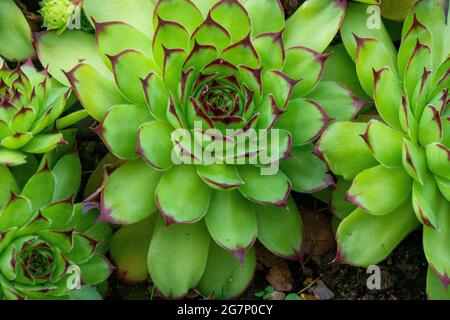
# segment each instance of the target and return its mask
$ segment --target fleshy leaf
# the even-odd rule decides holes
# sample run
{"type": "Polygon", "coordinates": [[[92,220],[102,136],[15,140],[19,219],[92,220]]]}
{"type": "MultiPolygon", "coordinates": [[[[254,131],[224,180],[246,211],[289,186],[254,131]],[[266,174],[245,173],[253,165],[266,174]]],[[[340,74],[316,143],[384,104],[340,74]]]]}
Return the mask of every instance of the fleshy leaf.
{"type": "Polygon", "coordinates": [[[121,94],[113,80],[104,76],[91,66],[86,64],[80,64],[69,72],[67,76],[71,84],[73,89],[82,105],[91,116],[98,121],[102,120],[108,110],[113,106],[127,103],[126,99],[121,94]]]}
{"type": "Polygon", "coordinates": [[[148,279],[149,273],[147,263],[147,258],[151,240],[156,220],[156,215],[135,224],[124,226],[115,233],[111,241],[111,247],[110,249],[112,260],[117,267],[117,276],[119,281],[126,284],[131,284],[143,282],[148,279]]]}
{"type": "Polygon", "coordinates": [[[214,243],[210,243],[208,258],[204,272],[198,286],[199,290],[205,296],[217,299],[230,299],[239,296],[247,287],[250,283],[253,277],[256,264],[255,250],[253,248],[246,252],[243,257],[243,264],[238,261],[228,252],[224,250],[214,243]]]}
{"type": "Polygon", "coordinates": [[[278,256],[294,259],[302,259],[302,230],[303,226],[300,214],[292,197],[290,197],[287,202],[287,208],[275,207],[270,206],[254,205],[257,216],[258,226],[258,240],[268,249],[278,256]]]}
{"type": "Polygon", "coordinates": [[[164,173],[156,191],[156,202],[168,225],[175,223],[193,223],[201,219],[207,212],[210,202],[211,189],[206,185],[198,175],[193,165],[180,165],[172,167],[169,171],[164,173]],[[172,195],[177,194],[176,200],[172,195]]]}
{"type": "Polygon", "coordinates": [[[25,60],[34,54],[33,45],[32,47],[31,31],[30,27],[25,17],[13,0],[3,0],[0,4],[0,54],[7,59],[20,61],[25,60]]]}
{"type": "Polygon", "coordinates": [[[361,209],[357,209],[340,224],[337,232],[338,250],[335,261],[341,263],[345,263],[353,265],[366,267],[372,265],[377,264],[386,258],[399,243],[411,232],[418,227],[418,223],[411,205],[411,200],[407,199],[403,204],[387,215],[380,216],[376,216],[368,214],[361,209]]]}
{"type": "Polygon", "coordinates": [[[384,215],[388,214],[404,202],[406,198],[410,195],[412,187],[412,179],[407,175],[403,169],[388,169],[380,165],[376,167],[364,170],[356,176],[351,187],[347,193],[347,200],[353,203],[362,209],[374,215],[384,215]]]}
{"type": "Polygon", "coordinates": [[[420,222],[424,225],[439,230],[440,226],[440,221],[437,220],[438,214],[441,207],[441,203],[443,200],[434,178],[430,175],[424,181],[422,185],[414,181],[412,197],[413,207],[417,217],[420,222]]]}
{"type": "Polygon", "coordinates": [[[256,215],[251,203],[246,200],[237,190],[224,192],[222,191],[215,191],[211,197],[211,204],[205,219],[206,224],[209,232],[212,237],[221,247],[235,255],[238,259],[242,261],[243,255],[253,244],[256,238],[257,230],[257,224],[256,215]]]}
{"type": "Polygon", "coordinates": [[[442,144],[438,143],[434,143],[427,146],[426,149],[427,160],[429,169],[435,174],[444,178],[450,180],[450,149],[442,144]]]}
{"type": "Polygon", "coordinates": [[[364,139],[374,156],[381,164],[387,168],[400,168],[402,165],[402,152],[403,140],[405,136],[403,132],[389,127],[383,123],[377,120],[371,120],[368,124],[366,132],[363,136],[364,139]]]}
{"type": "Polygon", "coordinates": [[[279,32],[284,29],[285,22],[284,11],[283,7],[279,0],[247,0],[242,2],[247,11],[249,15],[251,21],[252,29],[252,36],[256,36],[265,33],[270,33],[279,32]]]}
{"type": "Polygon", "coordinates": [[[231,36],[232,42],[237,42],[241,40],[250,34],[251,28],[251,24],[250,19],[246,10],[241,4],[238,0],[221,0],[212,7],[210,13],[212,19],[213,19],[227,30],[231,36]]]}
{"type": "Polygon", "coordinates": [[[338,175],[342,175],[345,179],[352,180],[357,174],[363,170],[374,166],[378,163],[373,156],[371,152],[361,135],[365,133],[367,127],[367,123],[360,123],[340,122],[331,125],[324,133],[319,141],[317,146],[333,172],[338,175]]]}
{"type": "Polygon", "coordinates": [[[148,257],[148,265],[151,277],[155,284],[164,296],[172,298],[182,298],[192,288],[196,286],[199,282],[205,269],[207,261],[210,242],[210,237],[203,221],[192,224],[179,224],[166,227],[163,219],[159,219],[156,225],[150,246],[148,257]]]}
{"type": "Polygon", "coordinates": [[[108,222],[126,224],[138,222],[146,218],[156,211],[157,207],[154,198],[154,193],[162,175],[156,171],[141,160],[135,160],[126,163],[114,172],[107,180],[103,193],[101,211],[101,219],[108,222]]]}
{"type": "Polygon", "coordinates": [[[155,120],[144,124],[139,128],[138,147],[138,153],[148,164],[158,170],[165,170],[173,166],[172,155],[172,151],[174,147],[171,136],[174,129],[168,122],[155,120]]]}
{"type": "Polygon", "coordinates": [[[408,174],[416,181],[422,185],[428,172],[426,155],[424,149],[411,141],[407,139],[403,140],[402,156],[402,160],[403,166],[408,174]]]}
{"type": "Polygon", "coordinates": [[[121,0],[109,0],[102,2],[100,6],[97,0],[83,0],[83,9],[87,17],[92,18],[98,22],[115,21],[119,21],[127,23],[131,25],[150,37],[153,33],[153,25],[150,16],[155,6],[155,1],[141,0],[130,0],[125,3],[121,0]]]}
{"type": "Polygon", "coordinates": [[[57,80],[64,85],[69,86],[69,82],[64,73],[69,71],[82,62],[88,64],[94,68],[96,72],[105,76],[109,76],[110,72],[105,66],[101,57],[96,50],[95,37],[87,33],[79,31],[72,31],[68,30],[58,36],[56,32],[47,32],[40,34],[35,34],[35,44],[37,53],[40,61],[44,66],[48,66],[49,73],[57,80]]]}
{"type": "Polygon", "coordinates": [[[222,190],[228,190],[232,189],[237,188],[243,184],[244,182],[240,176],[237,167],[235,166],[223,164],[214,164],[210,165],[203,165],[197,166],[197,172],[202,179],[206,183],[211,187],[215,189],[222,190]]]}
{"type": "Polygon", "coordinates": [[[144,123],[153,120],[147,109],[142,107],[131,105],[120,105],[110,108],[100,126],[95,129],[95,130],[100,136],[114,155],[122,159],[133,159],[137,157],[138,135],[138,128],[144,123]]]}
{"type": "Polygon", "coordinates": [[[292,184],[292,189],[298,192],[309,193],[317,192],[333,185],[334,181],[325,162],[314,152],[314,147],[311,143],[300,147],[294,147],[292,150],[293,156],[281,163],[281,168],[284,174],[288,177],[292,184]]]}
{"type": "Polygon", "coordinates": [[[286,24],[286,28],[284,34],[284,41],[287,48],[295,46],[305,46],[321,53],[329,45],[341,26],[345,13],[346,1],[336,0],[308,0],[289,18],[286,24]],[[309,36],[312,34],[316,35],[313,37],[309,36]]]}

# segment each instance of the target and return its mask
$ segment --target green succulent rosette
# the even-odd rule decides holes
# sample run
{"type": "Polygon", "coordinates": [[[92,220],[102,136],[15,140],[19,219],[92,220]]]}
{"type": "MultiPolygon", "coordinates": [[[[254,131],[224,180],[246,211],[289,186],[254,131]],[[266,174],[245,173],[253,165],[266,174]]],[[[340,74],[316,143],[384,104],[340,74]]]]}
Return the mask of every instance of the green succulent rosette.
{"type": "Polygon", "coordinates": [[[63,134],[60,130],[64,129],[85,116],[85,111],[81,111],[61,117],[67,108],[67,101],[71,91],[68,87],[63,86],[47,74],[46,70],[38,71],[30,60],[24,64],[19,65],[14,69],[10,69],[5,61],[0,56],[0,165],[13,166],[24,164],[27,160],[27,153],[36,155],[48,152],[60,145],[66,143],[63,134]]]}
{"type": "Polygon", "coordinates": [[[79,187],[81,176],[81,166],[77,154],[68,154],[56,161],[54,157],[44,157],[36,172],[31,174],[33,166],[21,167],[21,179],[16,178],[7,166],[0,166],[0,299],[66,299],[82,285],[95,285],[105,280],[111,273],[111,266],[104,256],[108,247],[112,232],[108,224],[103,222],[95,223],[99,215],[95,210],[83,214],[82,206],[73,202],[79,187]],[[49,163],[55,163],[51,169],[49,163]]]}
{"type": "Polygon", "coordinates": [[[48,30],[57,30],[58,33],[61,33],[65,31],[76,14],[80,14],[81,5],[76,5],[70,0],[44,0],[39,3],[40,7],[39,13],[43,16],[43,26],[48,30]]]}
{"type": "MultiPolygon", "coordinates": [[[[344,218],[337,232],[339,247],[336,261],[363,266],[375,264],[386,258],[402,239],[421,223],[423,227],[423,245],[426,257],[434,274],[441,282],[440,291],[446,291],[450,282],[450,124],[449,94],[450,72],[449,27],[446,23],[444,12],[434,0],[423,0],[411,11],[404,22],[401,45],[397,51],[384,28],[373,30],[367,28],[365,15],[366,5],[350,5],[340,33],[349,55],[355,60],[357,74],[363,89],[373,98],[380,117],[366,122],[351,123],[347,122],[336,123],[329,127],[318,144],[318,148],[334,173],[342,177],[341,188],[334,196],[335,207],[344,218]],[[353,209],[347,205],[343,206],[343,198],[354,205],[353,209]]],[[[437,292],[428,292],[431,296],[437,292]]]]}
{"type": "MultiPolygon", "coordinates": [[[[85,203],[87,207],[99,206],[103,220],[118,224],[133,225],[119,233],[116,248],[124,247],[142,261],[142,252],[148,250],[148,269],[153,280],[164,296],[179,297],[197,285],[206,296],[231,297],[241,294],[252,277],[255,264],[253,245],[257,239],[273,252],[284,257],[298,259],[302,253],[302,223],[294,201],[289,196],[291,189],[302,192],[314,192],[328,187],[334,183],[325,163],[315,152],[313,143],[333,120],[351,120],[363,103],[348,88],[332,81],[320,81],[328,55],[323,53],[337,32],[343,19],[346,1],[309,0],[286,22],[280,1],[190,0],[134,1],[110,1],[106,4],[85,0],[83,6],[84,13],[92,20],[96,30],[95,38],[83,32],[67,31],[58,37],[55,33],[44,33],[36,36],[36,47],[42,64],[49,65],[49,72],[62,82],[69,82],[86,110],[101,123],[95,129],[113,155],[122,160],[120,165],[106,167],[102,185],[85,203]],[[260,140],[267,138],[268,144],[236,152],[235,138],[252,130],[265,132],[260,140]],[[196,147],[202,154],[213,145],[214,149],[211,163],[197,156],[196,147]],[[148,245],[134,249],[131,244],[140,240],[148,245]],[[217,272],[220,262],[227,263],[226,272],[217,272]],[[263,172],[273,166],[281,167],[270,175],[263,172]],[[153,219],[149,227],[132,226],[145,223],[146,219],[153,219]],[[180,129],[185,134],[176,136],[180,129]]],[[[130,281],[142,280],[145,268],[131,271],[119,266],[120,277],[130,281]]],[[[115,261],[123,261],[130,268],[120,249],[114,249],[115,261]]]]}

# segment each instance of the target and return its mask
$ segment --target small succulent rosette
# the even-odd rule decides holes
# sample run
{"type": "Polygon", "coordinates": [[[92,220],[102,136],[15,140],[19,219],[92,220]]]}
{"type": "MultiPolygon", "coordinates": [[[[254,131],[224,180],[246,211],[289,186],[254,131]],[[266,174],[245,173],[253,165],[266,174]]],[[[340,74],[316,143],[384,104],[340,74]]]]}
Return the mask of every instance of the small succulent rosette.
{"type": "Polygon", "coordinates": [[[56,78],[70,83],[84,107],[101,124],[95,129],[114,156],[124,161],[116,170],[106,170],[102,187],[86,202],[87,207],[98,201],[103,220],[118,224],[147,223],[156,227],[135,227],[143,232],[123,231],[124,243],[133,234],[144,242],[152,235],[150,249],[142,249],[148,257],[148,269],[155,284],[165,296],[181,297],[198,284],[203,294],[219,297],[232,297],[241,293],[252,278],[255,262],[253,244],[257,239],[272,251],[283,257],[299,259],[302,253],[302,223],[294,201],[289,197],[290,191],[315,192],[335,183],[324,162],[315,152],[313,143],[332,120],[350,120],[360,108],[361,102],[349,89],[335,82],[321,80],[328,54],[322,54],[337,32],[343,19],[346,1],[309,0],[286,22],[280,1],[196,0],[158,1],[156,5],[149,1],[110,1],[106,4],[85,0],[82,8],[95,25],[95,38],[87,33],[68,31],[59,36],[54,33],[43,33],[37,37],[36,46],[41,60],[56,78]],[[55,52],[54,48],[60,48],[64,55],[55,52]],[[218,268],[221,263],[227,264],[227,268],[218,268]]]}
{"type": "Polygon", "coordinates": [[[66,111],[66,103],[71,92],[70,88],[63,86],[49,76],[46,70],[40,72],[35,68],[30,60],[26,63],[18,66],[14,69],[10,69],[5,61],[0,56],[0,165],[13,166],[24,164],[27,160],[27,154],[42,154],[50,151],[62,144],[66,143],[63,134],[57,129],[63,129],[77,121],[78,114],[72,114],[64,118],[60,116],[66,111]]]}
{"type": "Polygon", "coordinates": [[[340,225],[337,234],[339,245],[337,261],[364,266],[375,264],[386,258],[402,239],[421,223],[424,231],[423,247],[433,275],[441,280],[440,288],[428,291],[430,297],[447,289],[450,282],[450,113],[449,103],[450,71],[449,29],[443,10],[433,0],[422,0],[408,15],[404,23],[401,43],[398,53],[384,28],[371,30],[367,28],[365,16],[366,5],[350,5],[341,30],[342,38],[349,54],[355,61],[357,74],[363,89],[374,99],[380,118],[375,118],[366,123],[352,123],[344,122],[333,124],[324,134],[317,146],[335,174],[343,177],[338,192],[334,195],[335,209],[343,209],[345,218],[340,225]],[[343,197],[358,208],[352,212],[348,204],[344,208],[343,197]]]}
{"type": "Polygon", "coordinates": [[[111,273],[111,266],[104,255],[108,247],[112,232],[108,224],[103,222],[96,223],[99,214],[93,210],[83,215],[82,206],[73,202],[79,187],[81,176],[81,167],[78,155],[68,153],[57,161],[53,158],[45,157],[34,173],[33,166],[27,165],[21,168],[21,175],[13,175],[8,167],[0,165],[0,299],[65,299],[82,285],[95,285],[105,280],[111,273]],[[48,165],[54,162],[53,166],[48,165]]]}
{"type": "Polygon", "coordinates": [[[48,30],[56,30],[59,34],[65,31],[74,18],[75,15],[80,14],[81,9],[81,5],[75,5],[73,1],[69,0],[44,0],[39,3],[40,7],[39,13],[42,15],[43,21],[43,26],[48,30]]]}

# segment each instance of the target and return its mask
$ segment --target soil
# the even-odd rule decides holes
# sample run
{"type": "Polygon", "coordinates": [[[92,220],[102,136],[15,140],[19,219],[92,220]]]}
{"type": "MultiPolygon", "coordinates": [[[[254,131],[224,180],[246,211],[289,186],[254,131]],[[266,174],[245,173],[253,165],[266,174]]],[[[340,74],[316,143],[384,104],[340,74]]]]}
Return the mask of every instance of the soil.
{"type": "MultiPolygon", "coordinates": [[[[425,288],[427,266],[422,247],[422,235],[420,231],[415,232],[406,238],[391,255],[380,266],[382,274],[381,290],[369,290],[365,284],[369,276],[364,268],[358,268],[346,265],[339,265],[332,262],[335,254],[335,245],[334,238],[331,232],[330,214],[323,210],[325,206],[309,195],[295,195],[297,202],[301,207],[304,218],[318,221],[320,228],[320,237],[313,238],[307,245],[310,255],[305,255],[303,263],[292,261],[286,262],[272,255],[257,244],[258,267],[253,280],[241,299],[262,299],[261,292],[274,290],[264,298],[283,299],[288,293],[294,293],[302,299],[315,300],[322,298],[331,299],[362,299],[366,300],[383,299],[395,300],[426,299],[425,288]]],[[[89,176],[107,151],[100,139],[89,129],[94,123],[90,120],[85,120],[77,125],[79,130],[78,141],[78,149],[83,165],[83,184],[85,184],[89,176]]],[[[150,283],[134,286],[125,286],[118,284],[114,276],[110,280],[106,295],[106,299],[148,299],[157,298],[157,293],[153,291],[150,283]]],[[[35,30],[39,18],[37,14],[37,2],[33,0],[15,0],[25,5],[27,15],[35,30]]],[[[291,15],[303,1],[297,0],[281,0],[287,16],[291,15]]],[[[198,293],[192,291],[187,298],[197,299],[201,298],[198,293]]]]}

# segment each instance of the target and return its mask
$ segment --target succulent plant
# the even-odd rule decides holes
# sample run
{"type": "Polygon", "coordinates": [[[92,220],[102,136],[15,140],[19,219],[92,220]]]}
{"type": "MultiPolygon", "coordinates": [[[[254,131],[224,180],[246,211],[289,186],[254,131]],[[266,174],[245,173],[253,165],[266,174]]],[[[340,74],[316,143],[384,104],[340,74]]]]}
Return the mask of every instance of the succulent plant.
{"type": "Polygon", "coordinates": [[[19,65],[14,69],[10,69],[5,61],[0,56],[0,165],[15,166],[23,164],[26,160],[27,154],[41,154],[51,151],[59,145],[65,143],[63,133],[58,130],[63,129],[86,116],[84,111],[75,112],[64,117],[60,117],[67,109],[66,103],[71,92],[70,88],[63,86],[49,76],[46,70],[38,71],[33,65],[31,60],[24,64],[19,65]]]}
{"type": "MultiPolygon", "coordinates": [[[[81,284],[94,285],[105,280],[111,274],[111,267],[104,256],[112,233],[108,224],[103,222],[95,223],[99,215],[95,210],[83,214],[82,206],[73,202],[79,187],[81,176],[81,167],[77,154],[67,154],[57,161],[52,157],[45,156],[36,172],[25,181],[16,179],[8,167],[0,165],[0,299],[67,299],[71,293],[78,289],[81,284]]],[[[22,169],[22,174],[30,172],[31,165],[22,169]]],[[[77,297],[86,295],[80,292],[77,297]]]]}
{"type": "Polygon", "coordinates": [[[57,30],[59,34],[66,30],[69,25],[75,14],[80,13],[80,6],[75,4],[70,0],[44,0],[39,3],[41,8],[39,11],[43,18],[43,26],[48,30],[57,30]]]}
{"type": "MultiPolygon", "coordinates": [[[[318,148],[334,173],[353,183],[342,182],[343,186],[350,185],[349,189],[340,190],[337,199],[344,197],[357,208],[342,221],[337,232],[339,247],[336,261],[363,266],[375,264],[386,258],[402,239],[419,225],[419,221],[423,226],[423,247],[431,269],[441,282],[440,291],[445,292],[450,282],[450,139],[449,76],[450,72],[449,27],[446,22],[444,13],[435,0],[421,0],[404,21],[401,45],[397,51],[383,26],[379,29],[368,29],[366,23],[366,5],[349,5],[346,17],[341,29],[342,39],[349,54],[355,61],[357,74],[363,89],[374,99],[380,118],[375,117],[368,122],[346,122],[336,123],[329,127],[318,144],[318,148]]],[[[433,297],[437,293],[435,288],[429,295],[433,297]]]]}
{"type": "MultiPolygon", "coordinates": [[[[61,35],[49,32],[36,36],[36,47],[41,62],[49,67],[49,72],[61,82],[69,81],[83,106],[100,124],[95,129],[114,156],[124,161],[120,166],[106,168],[102,186],[85,202],[86,206],[99,205],[103,220],[118,224],[144,224],[124,228],[114,246],[132,248],[135,243],[149,239],[148,268],[153,280],[164,296],[179,297],[197,285],[207,296],[230,297],[238,295],[252,278],[255,261],[253,246],[256,238],[277,255],[297,259],[301,257],[302,223],[294,201],[289,196],[290,191],[312,192],[332,186],[333,180],[323,160],[315,154],[313,143],[332,120],[351,120],[363,103],[349,89],[333,81],[320,81],[328,54],[322,54],[336,34],[343,18],[346,1],[307,0],[286,23],[280,1],[232,0],[162,0],[155,4],[146,0],[100,2],[85,0],[82,9],[92,20],[96,30],[95,39],[86,33],[67,31],[61,35]],[[238,153],[236,139],[252,130],[262,130],[270,145],[257,144],[257,148],[238,153]],[[196,147],[203,154],[213,148],[211,163],[197,156],[196,147]],[[268,174],[263,171],[279,165],[282,169],[268,174]],[[223,156],[237,150],[230,158],[223,156]]],[[[143,267],[133,271],[129,281],[142,280],[143,267]]],[[[119,248],[114,255],[116,262],[122,261],[119,248]]],[[[119,266],[122,278],[131,273],[119,266]]],[[[134,256],[143,257],[140,245],[134,256]]]]}

